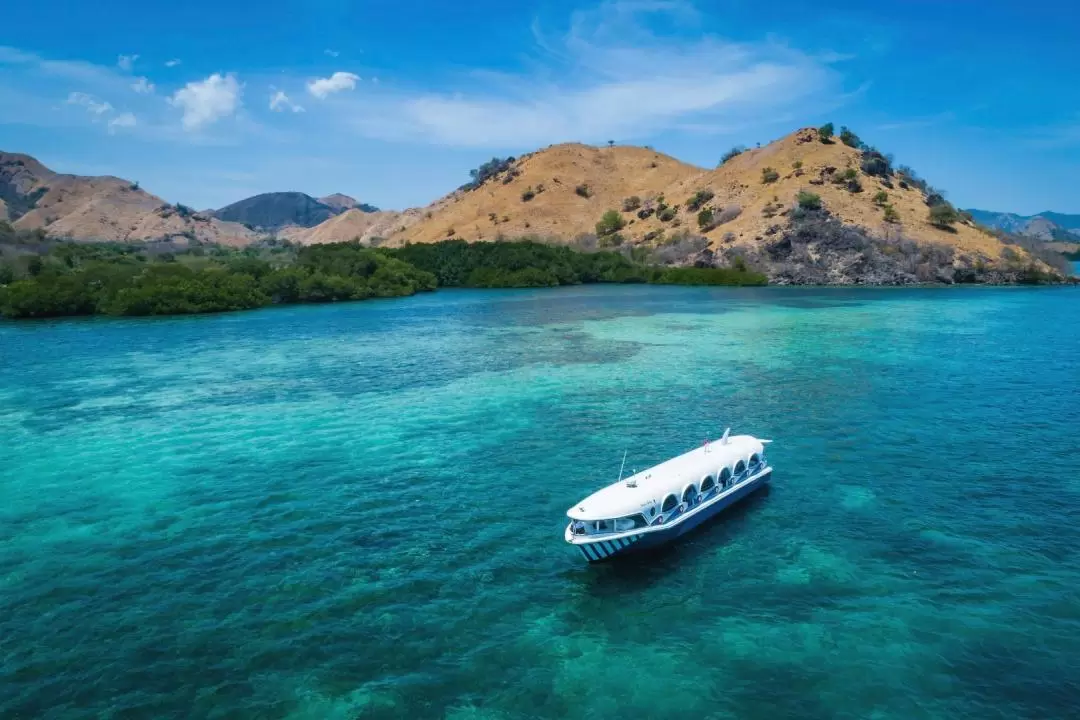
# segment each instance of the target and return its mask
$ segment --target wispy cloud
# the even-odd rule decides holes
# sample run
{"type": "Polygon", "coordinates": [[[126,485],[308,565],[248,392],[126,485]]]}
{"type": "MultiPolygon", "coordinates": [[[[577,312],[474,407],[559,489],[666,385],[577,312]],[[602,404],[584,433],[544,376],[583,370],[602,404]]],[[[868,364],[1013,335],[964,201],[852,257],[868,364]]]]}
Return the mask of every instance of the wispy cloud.
{"type": "Polygon", "coordinates": [[[201,81],[187,83],[184,88],[175,92],[167,102],[173,106],[182,110],[182,124],[185,130],[192,131],[199,130],[223,118],[233,115],[240,108],[242,87],[234,74],[223,75],[216,73],[201,81]]]}
{"type": "Polygon", "coordinates": [[[289,110],[295,113],[304,111],[303,107],[293,102],[284,91],[278,90],[271,95],[269,103],[269,109],[276,112],[289,110]]]}
{"type": "Polygon", "coordinates": [[[326,49],[323,51],[325,55],[330,57],[335,58],[339,57],[340,52],[332,49],[326,49]]]}
{"type": "Polygon", "coordinates": [[[125,112],[116,116],[109,120],[108,125],[108,130],[110,134],[114,134],[119,129],[135,127],[137,123],[135,115],[129,112],[125,112]]]}
{"type": "Polygon", "coordinates": [[[67,99],[67,103],[73,105],[78,105],[84,107],[90,114],[100,116],[112,112],[113,108],[109,102],[101,100],[87,93],[81,92],[71,92],[67,99]]]}
{"type": "Polygon", "coordinates": [[[117,65],[120,69],[126,72],[132,71],[135,63],[139,57],[138,53],[131,55],[118,55],[117,65]]]}
{"type": "Polygon", "coordinates": [[[574,13],[567,29],[553,35],[534,24],[535,47],[530,72],[518,74],[473,71],[461,89],[402,91],[369,89],[353,102],[339,105],[359,133],[380,138],[419,140],[449,146],[524,147],[571,140],[633,140],[662,130],[746,127],[795,107],[805,112],[834,103],[842,94],[841,79],[826,56],[812,56],[770,39],[757,43],[736,43],[702,31],[696,8],[685,2],[642,1],[607,3],[592,11],[574,13]],[[660,24],[680,31],[659,36],[650,29],[660,24]]]}
{"type": "Polygon", "coordinates": [[[344,72],[338,71],[333,73],[330,77],[315,79],[307,83],[307,90],[313,96],[320,99],[325,99],[328,95],[346,90],[351,90],[355,88],[357,82],[361,79],[358,75],[348,72],[344,72]]]}
{"type": "Polygon", "coordinates": [[[182,61],[179,59],[170,59],[164,63],[165,67],[172,68],[180,65],[182,61]]]}
{"type": "Polygon", "coordinates": [[[143,94],[152,94],[156,86],[145,77],[138,77],[134,83],[132,83],[131,87],[136,93],[143,94]]]}

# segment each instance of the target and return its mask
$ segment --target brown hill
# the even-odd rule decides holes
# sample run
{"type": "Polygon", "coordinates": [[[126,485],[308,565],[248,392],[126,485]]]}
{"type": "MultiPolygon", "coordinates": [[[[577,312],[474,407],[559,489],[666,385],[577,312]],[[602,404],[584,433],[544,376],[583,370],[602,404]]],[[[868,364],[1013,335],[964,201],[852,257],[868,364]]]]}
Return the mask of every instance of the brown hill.
{"type": "Polygon", "coordinates": [[[421,211],[413,209],[404,212],[390,211],[365,212],[354,208],[327,220],[313,228],[291,228],[278,234],[280,237],[304,244],[318,244],[349,241],[357,239],[366,244],[371,244],[374,239],[387,237],[394,233],[399,233],[422,217],[421,211]]]}
{"type": "Polygon", "coordinates": [[[702,176],[678,184],[669,189],[667,196],[672,203],[682,203],[685,224],[698,233],[697,213],[684,214],[688,198],[700,190],[712,191],[716,196],[707,204],[719,213],[721,208],[739,209],[738,217],[703,233],[716,245],[723,243],[725,234],[732,233],[736,242],[760,243],[782,219],[780,213],[793,207],[800,192],[811,192],[819,196],[825,208],[835,217],[845,223],[858,225],[880,236],[902,236],[918,242],[946,244],[964,250],[999,255],[1003,244],[996,238],[979,230],[970,222],[957,223],[951,231],[931,225],[925,196],[921,190],[910,184],[904,189],[895,178],[889,178],[887,187],[880,176],[870,176],[860,168],[861,151],[837,141],[824,145],[815,129],[803,129],[760,148],[748,150],[702,176]],[[853,192],[848,185],[839,181],[848,171],[854,171],[861,190],[853,192]],[[897,217],[897,222],[885,222],[883,204],[892,205],[897,217]],[[769,168],[779,175],[775,180],[766,183],[765,172],[769,168]],[[875,202],[875,194],[883,191],[887,195],[883,203],[875,202]]]}
{"type": "Polygon", "coordinates": [[[944,224],[932,224],[925,184],[868,163],[868,153],[839,141],[823,142],[817,130],[807,128],[736,156],[714,169],[704,170],[639,146],[599,148],[576,144],[556,145],[518,159],[475,188],[457,190],[426,209],[422,219],[389,237],[391,244],[436,241],[452,237],[474,240],[534,236],[553,242],[593,243],[598,223],[606,211],[617,210],[622,228],[599,239],[599,245],[629,244],[654,249],[668,262],[726,265],[748,260],[778,282],[903,283],[918,281],[1014,281],[1029,265],[1045,271],[1050,268],[1021,248],[1006,245],[965,216],[944,224]],[[798,197],[815,194],[824,210],[807,213],[798,208],[798,197]]]}
{"type": "Polygon", "coordinates": [[[825,207],[837,218],[885,234],[901,233],[915,241],[936,242],[987,252],[1000,252],[1001,242],[963,222],[952,233],[929,224],[924,194],[916,187],[887,189],[859,169],[860,151],[839,142],[821,144],[814,129],[804,129],[758,149],[749,150],[713,170],[703,170],[657,152],[637,147],[599,148],[575,144],[557,145],[522,158],[512,168],[471,191],[457,191],[440,201],[441,210],[429,211],[424,220],[393,236],[395,242],[432,242],[452,236],[473,240],[532,235],[568,240],[595,232],[595,225],[607,209],[622,210],[625,199],[637,196],[644,207],[655,209],[660,201],[678,209],[673,220],[662,221],[655,212],[642,220],[638,210],[620,212],[626,225],[619,234],[632,243],[643,243],[648,234],[663,230],[668,237],[683,230],[708,237],[715,246],[730,232],[741,242],[760,242],[781,212],[793,206],[800,190],[819,194],[825,207]],[[733,219],[704,231],[697,223],[698,210],[688,208],[690,198],[700,190],[715,193],[702,207],[739,214],[733,219]],[[829,179],[853,167],[858,174],[864,189],[856,194],[829,179]],[[872,198],[883,189],[899,217],[899,223],[884,223],[883,210],[872,198]],[[771,183],[763,182],[763,170],[773,167],[780,176],[771,183]],[[574,192],[582,183],[589,187],[589,198],[574,192]],[[536,195],[526,202],[522,193],[531,188],[536,195]]]}
{"type": "Polygon", "coordinates": [[[142,190],[129,181],[110,176],[90,177],[55,173],[30,156],[0,152],[0,195],[5,203],[4,216],[19,229],[43,228],[52,236],[89,241],[114,241],[135,242],[159,240],[197,241],[230,245],[245,245],[255,240],[257,235],[240,224],[220,221],[180,205],[174,206],[142,190]]]}
{"type": "Polygon", "coordinates": [[[649,149],[625,146],[600,148],[577,144],[561,144],[524,156],[476,189],[456,191],[427,209],[422,220],[393,236],[392,242],[431,242],[453,237],[475,240],[492,240],[501,235],[508,237],[527,235],[563,240],[592,232],[605,209],[621,207],[623,199],[632,196],[646,197],[659,195],[675,184],[702,175],[702,169],[649,149]]]}
{"type": "MultiPolygon", "coordinates": [[[[647,148],[558,144],[511,161],[488,163],[483,180],[455,191],[424,208],[399,212],[377,211],[339,193],[319,200],[330,208],[353,207],[310,228],[282,227],[277,236],[305,244],[353,240],[394,245],[457,238],[473,241],[532,236],[548,242],[577,243],[585,247],[628,245],[647,249],[655,262],[720,266],[746,264],[763,270],[776,282],[902,284],[919,281],[1014,282],[1033,269],[1047,272],[1041,250],[1008,245],[960,214],[939,224],[930,223],[930,204],[936,202],[925,183],[893,171],[883,155],[876,166],[869,150],[823,141],[816,129],[801,129],[766,146],[742,152],[713,170],[698,168],[647,148]],[[597,236],[599,220],[614,210],[616,227],[597,236]]],[[[184,239],[243,246],[259,238],[244,226],[168,204],[120,178],[58,175],[28,156],[0,153],[0,214],[22,229],[43,228],[50,234],[79,240],[133,240],[184,239]]]]}
{"type": "Polygon", "coordinates": [[[350,196],[340,193],[335,193],[327,196],[318,198],[318,201],[334,209],[340,213],[359,206],[358,201],[350,196]]]}

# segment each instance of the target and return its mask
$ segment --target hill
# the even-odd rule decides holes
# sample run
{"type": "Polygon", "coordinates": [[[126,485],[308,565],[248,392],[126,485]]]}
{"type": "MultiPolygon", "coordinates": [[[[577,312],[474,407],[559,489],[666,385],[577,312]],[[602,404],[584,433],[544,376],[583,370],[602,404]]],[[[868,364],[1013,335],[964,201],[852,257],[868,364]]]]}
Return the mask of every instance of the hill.
{"type": "Polygon", "coordinates": [[[341,211],[301,192],[270,192],[247,198],[214,211],[214,216],[220,219],[269,230],[274,230],[291,225],[303,227],[313,227],[337,215],[341,211]]]}
{"type": "Polygon", "coordinates": [[[20,229],[42,228],[47,235],[86,240],[173,240],[248,245],[260,238],[254,227],[266,228],[280,238],[306,246],[358,239],[364,244],[394,247],[452,239],[483,241],[528,237],[552,244],[569,244],[585,250],[609,247],[654,264],[758,270],[778,284],[907,284],[917,282],[1028,282],[1063,276],[1062,258],[1041,241],[991,233],[971,214],[959,211],[910,168],[894,167],[890,157],[865,144],[845,128],[836,139],[822,129],[804,128],[762,147],[726,154],[718,167],[704,170],[648,148],[624,146],[596,147],[573,143],[556,145],[517,158],[495,159],[472,171],[472,181],[423,208],[381,212],[338,193],[318,200],[302,193],[269,193],[249,198],[207,215],[165,203],[124,179],[57,175],[30,157],[0,154],[0,210],[20,229]]]}
{"type": "Polygon", "coordinates": [[[703,170],[647,148],[623,146],[600,148],[578,144],[564,144],[550,147],[514,160],[503,170],[486,178],[478,187],[459,189],[427,208],[423,218],[392,238],[395,243],[435,241],[457,236],[472,240],[492,240],[500,236],[511,237],[529,235],[566,241],[592,231],[605,209],[622,207],[623,199],[634,196],[643,198],[661,195],[680,180],[701,175],[703,170]]]}
{"type": "Polygon", "coordinates": [[[561,144],[518,158],[489,164],[473,175],[479,178],[425,209],[422,219],[390,236],[393,245],[448,239],[491,240],[500,237],[533,236],[552,242],[573,242],[585,247],[633,246],[669,263],[728,266],[750,263],[768,273],[773,282],[810,283],[1012,282],[1025,272],[1050,272],[1050,268],[1024,248],[1008,246],[952,206],[912,170],[893,168],[891,159],[848,133],[843,140],[822,136],[817,129],[805,128],[760,148],[735,153],[713,171],[699,168],[646,148],[561,144]]]}
{"type": "Polygon", "coordinates": [[[140,242],[169,240],[185,243],[216,243],[226,245],[247,245],[258,237],[241,224],[224,222],[181,205],[173,205],[140,189],[136,183],[112,176],[94,177],[57,174],[30,156],[0,152],[0,217],[21,230],[43,229],[49,236],[97,241],[140,242]]]}
{"type": "Polygon", "coordinates": [[[364,212],[376,212],[380,210],[376,206],[365,203],[361,203],[349,196],[340,193],[336,193],[318,199],[319,202],[332,208],[338,212],[344,212],[350,209],[358,209],[364,212]]]}
{"type": "Polygon", "coordinates": [[[967,211],[980,223],[988,227],[1048,242],[1080,242],[1080,215],[1059,213],[1049,211],[1030,216],[975,209],[971,209],[967,211]]]}
{"type": "Polygon", "coordinates": [[[279,237],[305,245],[322,244],[357,240],[366,245],[381,244],[382,239],[409,226],[421,217],[420,210],[411,210],[403,212],[389,211],[366,212],[359,209],[353,208],[324,222],[313,228],[288,228],[278,233],[279,237]]]}

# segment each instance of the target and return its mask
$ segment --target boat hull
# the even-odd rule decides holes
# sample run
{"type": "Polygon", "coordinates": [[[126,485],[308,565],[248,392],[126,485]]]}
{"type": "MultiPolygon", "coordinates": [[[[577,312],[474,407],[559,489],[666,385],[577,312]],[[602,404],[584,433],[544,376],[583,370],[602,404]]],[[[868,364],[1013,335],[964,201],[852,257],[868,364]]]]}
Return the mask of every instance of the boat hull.
{"type": "Polygon", "coordinates": [[[585,559],[591,563],[600,562],[666,545],[710,520],[725,510],[762,487],[771,479],[772,468],[769,467],[721,496],[704,502],[701,506],[668,524],[643,528],[640,532],[621,535],[611,539],[590,539],[584,542],[568,534],[567,540],[575,545],[585,559]]]}

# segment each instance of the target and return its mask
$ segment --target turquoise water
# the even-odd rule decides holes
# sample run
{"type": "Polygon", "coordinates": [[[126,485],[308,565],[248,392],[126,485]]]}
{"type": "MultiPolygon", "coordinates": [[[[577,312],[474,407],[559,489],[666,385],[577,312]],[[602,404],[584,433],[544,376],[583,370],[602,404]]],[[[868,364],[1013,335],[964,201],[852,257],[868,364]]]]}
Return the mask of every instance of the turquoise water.
{"type": "Polygon", "coordinates": [[[0,718],[624,718],[1059,718],[1074,715],[1080,699],[1080,289],[824,290],[591,287],[538,291],[443,292],[407,299],[181,319],[96,320],[0,325],[0,718]],[[594,488],[614,481],[624,448],[639,469],[718,436],[726,426],[772,439],[773,486],[670,549],[632,562],[589,567],[561,541],[564,510],[594,488]]]}

